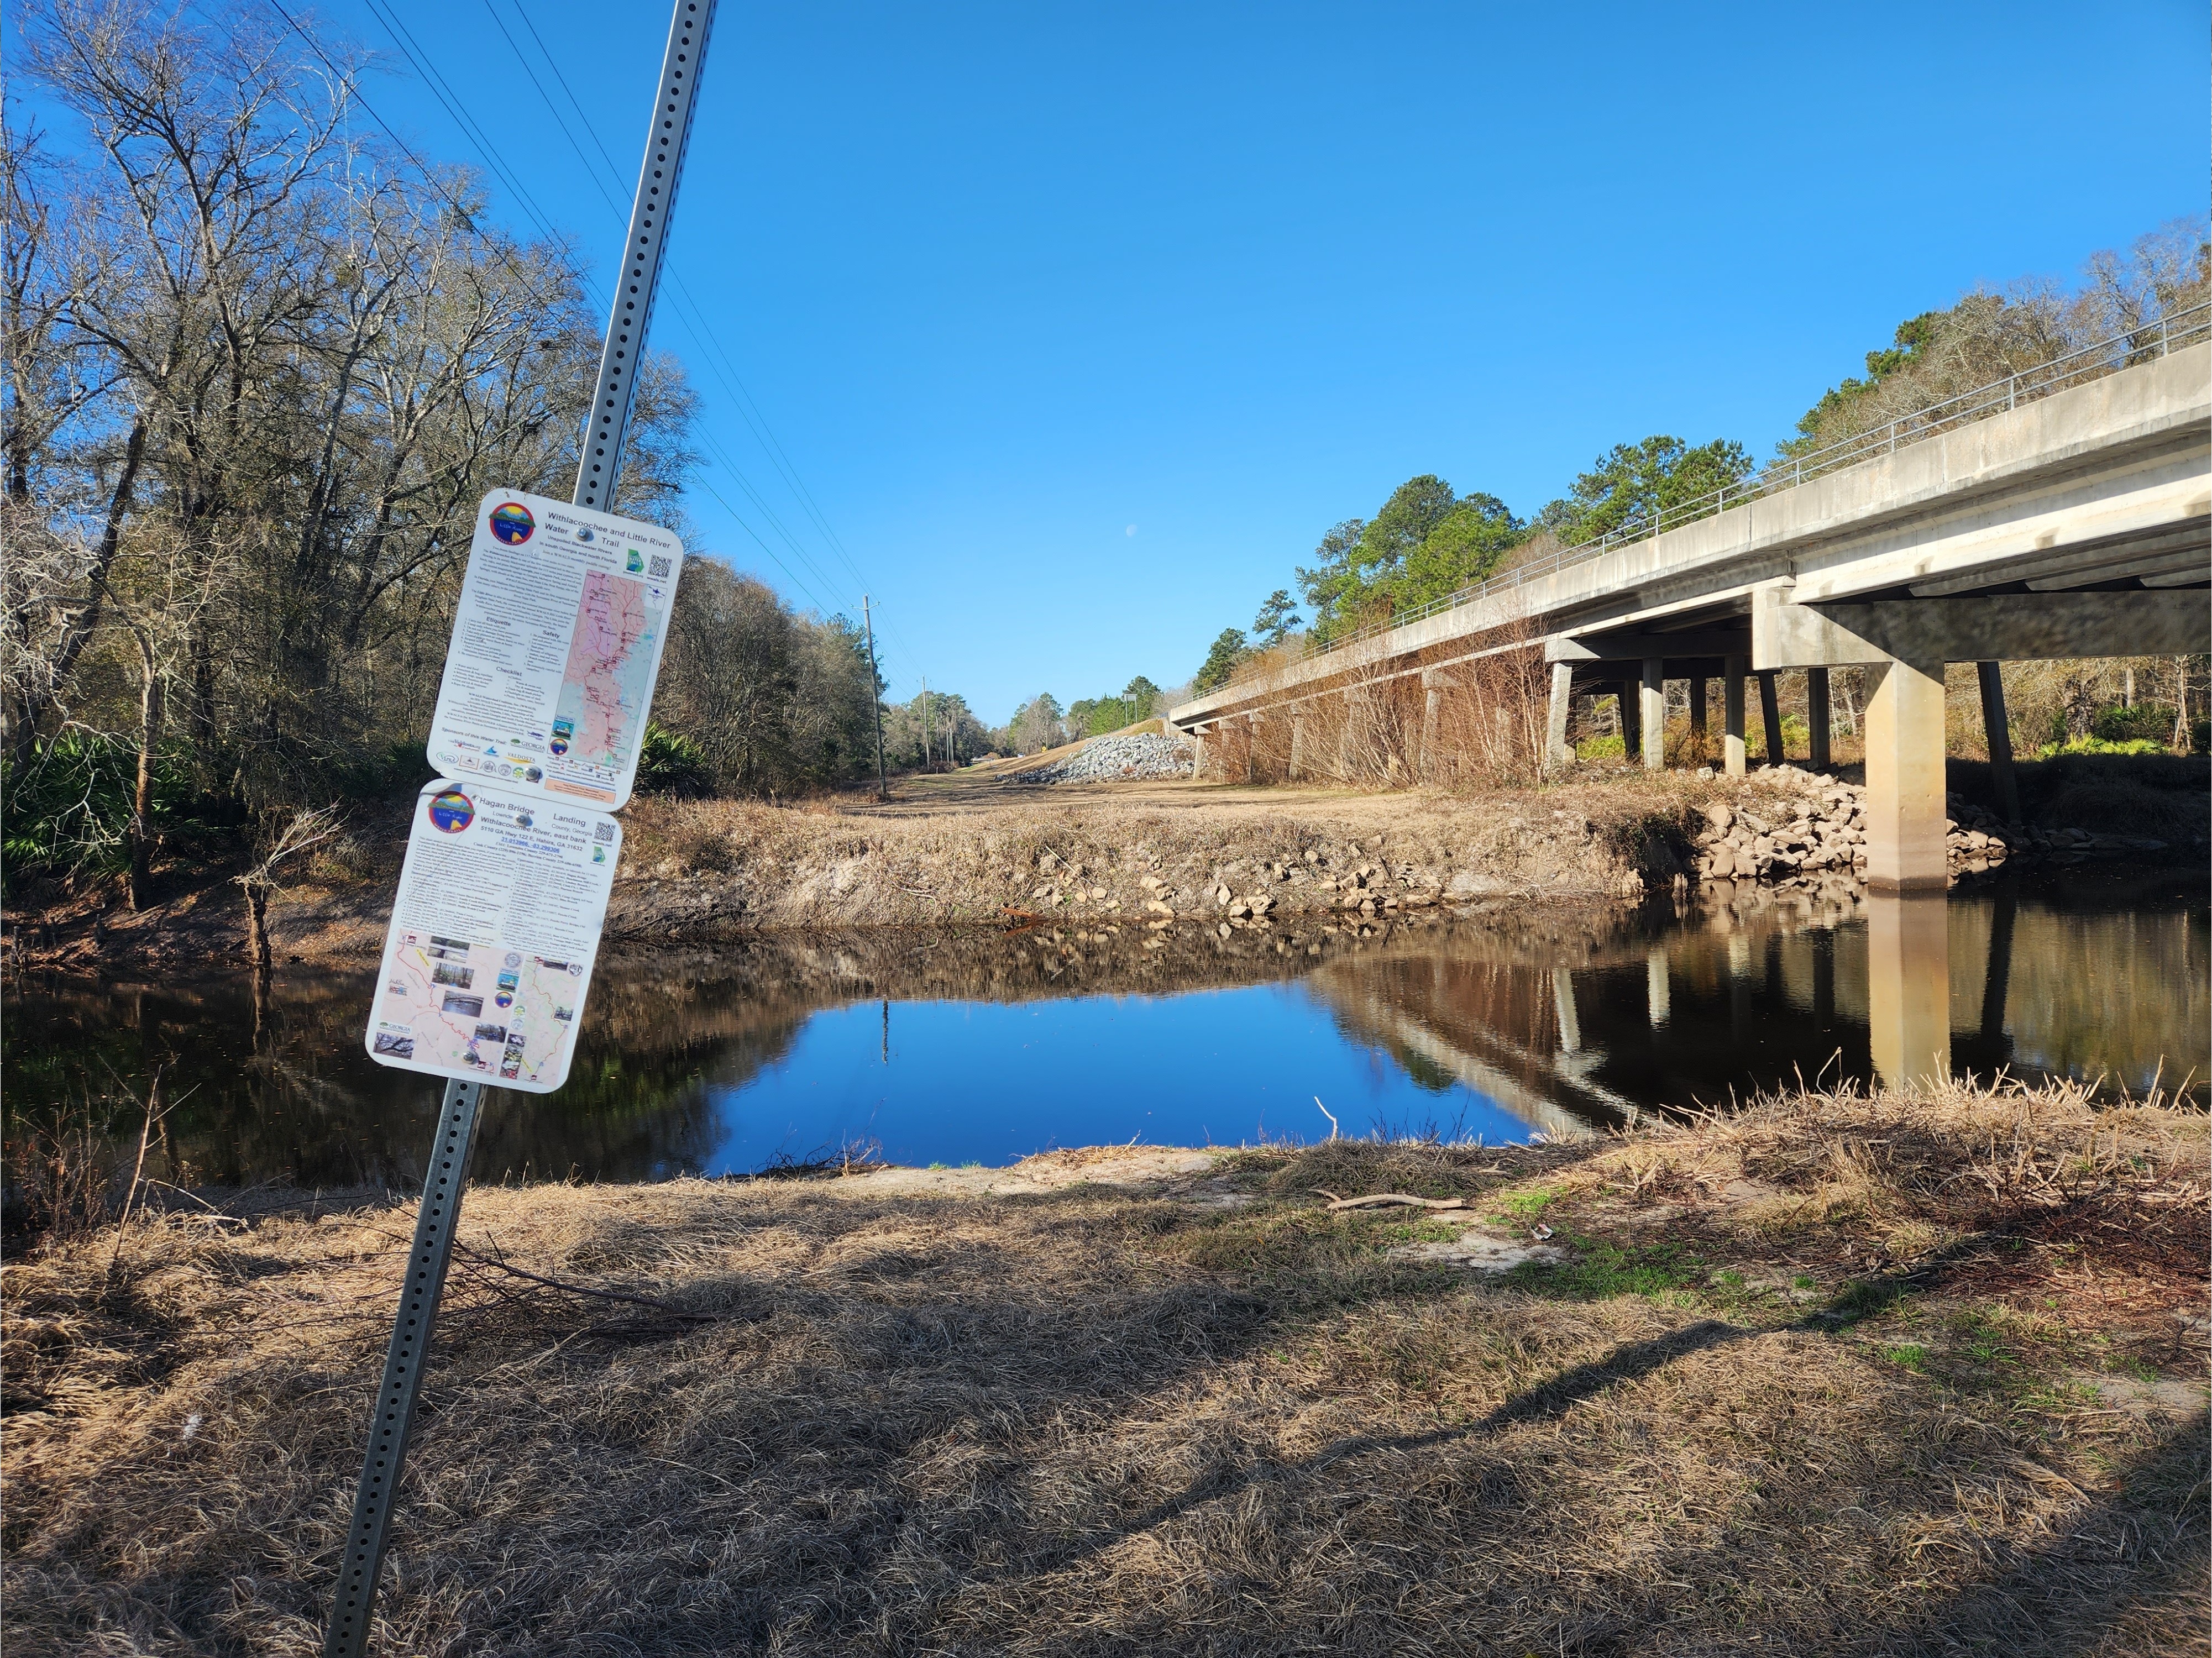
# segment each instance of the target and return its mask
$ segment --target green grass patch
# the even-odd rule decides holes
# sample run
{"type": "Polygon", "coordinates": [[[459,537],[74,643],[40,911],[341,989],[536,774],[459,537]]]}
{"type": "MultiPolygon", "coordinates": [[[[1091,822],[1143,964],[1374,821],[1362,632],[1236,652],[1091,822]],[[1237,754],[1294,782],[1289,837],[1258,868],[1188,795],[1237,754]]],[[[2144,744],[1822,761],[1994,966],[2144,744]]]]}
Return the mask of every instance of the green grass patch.
{"type": "Polygon", "coordinates": [[[1607,1300],[1626,1296],[1665,1297],[1687,1291],[1705,1281],[1708,1269],[1698,1257],[1678,1244],[1626,1248],[1577,1235],[1563,1234],[1557,1241],[1568,1246],[1571,1259],[1561,1263],[1525,1262],[1510,1271],[1504,1280],[1513,1287],[1550,1298],[1582,1301],[1607,1300]]]}
{"type": "Polygon", "coordinates": [[[1557,1188],[1536,1188],[1529,1191],[1509,1193],[1499,1195],[1498,1200],[1504,1210],[1512,1215],[1524,1218],[1533,1218],[1540,1215],[1562,1194],[1557,1188]]]}

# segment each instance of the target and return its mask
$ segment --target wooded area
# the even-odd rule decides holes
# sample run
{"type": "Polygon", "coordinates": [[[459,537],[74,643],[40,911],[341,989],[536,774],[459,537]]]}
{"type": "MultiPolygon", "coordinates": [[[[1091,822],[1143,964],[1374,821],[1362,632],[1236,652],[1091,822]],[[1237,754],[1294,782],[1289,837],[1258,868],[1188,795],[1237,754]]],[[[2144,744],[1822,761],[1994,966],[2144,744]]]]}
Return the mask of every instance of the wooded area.
{"type": "MultiPolygon", "coordinates": [[[[50,0],[24,19],[15,66],[82,128],[72,148],[9,112],[0,145],[9,223],[0,285],[7,353],[0,692],[4,692],[6,853],[11,869],[128,865],[138,895],[155,844],[229,846],[299,806],[407,786],[428,773],[421,752],[479,499],[495,486],[568,495],[600,345],[604,306],[574,249],[518,240],[491,227],[477,180],[380,141],[356,94],[364,59],[258,9],[173,11],[136,0],[50,0]]],[[[762,585],[697,557],[684,577],[647,776],[770,793],[847,781],[873,767],[872,675],[855,627],[796,615],[762,585]]],[[[644,361],[616,511],[690,531],[681,508],[696,401],[679,363],[663,352],[644,361]]]]}

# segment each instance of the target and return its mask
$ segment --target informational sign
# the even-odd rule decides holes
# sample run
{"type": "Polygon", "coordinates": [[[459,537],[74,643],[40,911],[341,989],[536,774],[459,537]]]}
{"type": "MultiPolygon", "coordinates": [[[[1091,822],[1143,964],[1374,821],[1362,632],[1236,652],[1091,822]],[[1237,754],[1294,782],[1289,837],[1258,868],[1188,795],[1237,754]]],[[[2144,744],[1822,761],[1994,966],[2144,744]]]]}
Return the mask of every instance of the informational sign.
{"type": "Polygon", "coordinates": [[[493,491],[482,501],[428,744],[430,764],[448,779],[501,782],[511,791],[617,810],[631,793],[684,555],[680,539],[664,529],[520,491],[493,491]]]}
{"type": "Polygon", "coordinates": [[[426,786],[417,799],[367,1036],[369,1055],[382,1065],[537,1092],[560,1088],[568,1075],[622,843],[619,823],[605,813],[504,783],[439,780],[426,786]]]}

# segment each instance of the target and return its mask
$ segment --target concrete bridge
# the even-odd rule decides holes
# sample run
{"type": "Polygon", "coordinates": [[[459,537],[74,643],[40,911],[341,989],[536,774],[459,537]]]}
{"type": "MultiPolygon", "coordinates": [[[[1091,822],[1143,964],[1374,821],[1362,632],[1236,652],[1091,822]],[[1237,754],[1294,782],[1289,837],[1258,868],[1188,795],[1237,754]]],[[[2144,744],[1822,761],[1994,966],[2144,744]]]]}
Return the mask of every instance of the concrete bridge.
{"type": "Polygon", "coordinates": [[[1168,719],[1200,742],[1236,745],[1271,719],[1290,720],[1294,772],[1310,760],[1298,739],[1304,715],[1321,697],[1346,697],[1417,677],[1426,695],[1413,765],[1425,771],[1452,671],[1486,656],[1540,647],[1551,668],[1547,762],[1565,767],[1569,706],[1577,694],[1620,691],[1625,732],[1647,767],[1661,768],[1667,682],[1687,680],[1692,728],[1705,730],[1709,681],[1722,681],[1724,766],[1732,775],[1746,770],[1747,685],[1757,685],[1768,756],[1780,754],[1775,673],[1807,671],[1814,765],[1828,764],[1828,670],[1841,665],[1866,669],[1867,880],[1877,891],[1940,891],[1945,887],[1944,665],[1976,661],[2000,791],[2010,791],[2011,756],[1997,665],[2008,661],[2198,653],[2212,648],[2212,309],[2199,306],[2149,342],[2106,343],[1844,445],[1834,469],[1790,485],[1771,471],[1691,521],[1623,544],[1570,550],[1454,596],[1424,615],[1176,708],[1168,719]],[[2119,351],[2151,360],[2102,373],[2119,351]]]}

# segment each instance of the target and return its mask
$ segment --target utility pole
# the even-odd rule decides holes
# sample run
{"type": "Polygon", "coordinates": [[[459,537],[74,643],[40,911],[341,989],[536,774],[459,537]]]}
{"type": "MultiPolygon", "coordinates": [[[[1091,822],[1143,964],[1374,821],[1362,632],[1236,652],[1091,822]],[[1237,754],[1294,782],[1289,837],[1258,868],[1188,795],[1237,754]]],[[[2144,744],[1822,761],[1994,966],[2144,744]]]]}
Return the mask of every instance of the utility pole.
{"type": "Polygon", "coordinates": [[[926,676],[921,678],[921,751],[926,768],[933,759],[933,751],[930,743],[929,698],[926,676]]]}
{"type": "Polygon", "coordinates": [[[872,610],[869,596],[864,594],[864,622],[871,666],[871,692],[875,728],[876,754],[878,774],[878,800],[888,799],[887,779],[885,772],[881,714],[880,678],[872,631],[872,610]]]}
{"type": "MultiPolygon", "coordinates": [[[[379,1576],[435,1319],[448,1270],[473,1139],[489,1091],[481,1080],[453,1079],[446,1085],[404,1284],[340,1564],[338,1582],[322,1649],[325,1658],[359,1658],[367,1651],[379,1576]]],[[[572,500],[579,507],[611,513],[621,459],[693,114],[716,0],[675,0],[655,100],[572,500]]]]}

